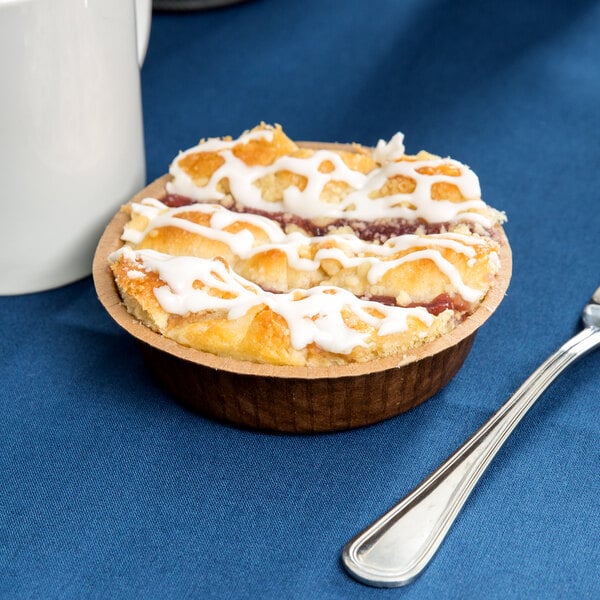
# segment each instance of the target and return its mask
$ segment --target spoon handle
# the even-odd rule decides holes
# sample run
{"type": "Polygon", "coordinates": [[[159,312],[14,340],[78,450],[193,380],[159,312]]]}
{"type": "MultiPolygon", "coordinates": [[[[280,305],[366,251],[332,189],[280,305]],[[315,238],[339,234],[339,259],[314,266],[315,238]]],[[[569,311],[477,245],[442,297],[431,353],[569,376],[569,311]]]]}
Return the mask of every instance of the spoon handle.
{"type": "Polygon", "coordinates": [[[408,584],[418,576],[434,555],[471,492],[493,458],[524,415],[553,380],[568,366],[585,354],[600,345],[600,328],[587,327],[563,345],[535,370],[532,374],[497,412],[447,460],[399,503],[349,542],[343,549],[342,562],[351,575],[363,583],[379,587],[396,587],[408,584]]]}

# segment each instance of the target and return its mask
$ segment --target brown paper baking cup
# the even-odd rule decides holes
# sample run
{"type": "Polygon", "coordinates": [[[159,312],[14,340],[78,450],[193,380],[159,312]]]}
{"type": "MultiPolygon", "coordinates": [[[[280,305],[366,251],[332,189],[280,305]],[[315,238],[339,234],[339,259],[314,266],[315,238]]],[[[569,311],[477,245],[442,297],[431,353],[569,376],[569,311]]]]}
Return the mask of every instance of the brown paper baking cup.
{"type": "MultiPolygon", "coordinates": [[[[211,418],[245,428],[282,432],[305,433],[345,430],[375,423],[395,416],[416,406],[435,394],[446,385],[461,367],[471,348],[478,328],[488,319],[503,299],[511,278],[512,260],[510,247],[502,228],[498,227],[501,268],[494,285],[479,308],[452,331],[401,356],[394,356],[363,363],[326,367],[298,367],[261,364],[218,356],[183,346],[149,329],[129,314],[122,303],[108,263],[108,256],[123,245],[120,237],[129,216],[120,211],[112,219],[99,242],[94,258],[93,276],[98,298],[113,319],[140,342],[142,353],[156,379],[175,398],[189,408],[211,418]]],[[[169,175],[164,175],[142,190],[131,201],[138,202],[146,197],[163,198],[169,175]]],[[[322,144],[318,147],[340,147],[340,145],[322,144]]]]}

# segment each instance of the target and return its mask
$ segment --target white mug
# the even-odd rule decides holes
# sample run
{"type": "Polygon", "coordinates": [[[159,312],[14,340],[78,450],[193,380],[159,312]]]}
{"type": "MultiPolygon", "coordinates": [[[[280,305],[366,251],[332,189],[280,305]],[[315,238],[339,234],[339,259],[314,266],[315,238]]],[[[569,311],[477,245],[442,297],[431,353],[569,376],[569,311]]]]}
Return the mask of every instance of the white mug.
{"type": "Polygon", "coordinates": [[[103,229],[120,205],[145,185],[146,174],[139,69],[145,55],[150,28],[152,0],[0,0],[0,294],[18,294],[51,289],[77,280],[91,273],[93,252],[103,229]]]}

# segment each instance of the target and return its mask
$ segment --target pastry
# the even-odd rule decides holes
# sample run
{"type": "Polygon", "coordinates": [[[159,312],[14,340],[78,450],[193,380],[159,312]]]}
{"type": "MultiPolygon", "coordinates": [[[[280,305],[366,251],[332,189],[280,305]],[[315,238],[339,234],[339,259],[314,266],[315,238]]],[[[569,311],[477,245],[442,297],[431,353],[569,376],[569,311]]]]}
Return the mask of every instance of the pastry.
{"type": "Polygon", "coordinates": [[[475,311],[490,290],[500,269],[498,232],[505,216],[482,201],[477,176],[461,162],[423,152],[406,156],[401,133],[371,149],[357,145],[341,148],[336,146],[308,147],[295,144],[279,126],[260,125],[236,138],[210,138],[179,154],[170,166],[170,179],[161,198],[146,198],[123,207],[130,217],[122,233],[123,246],[109,257],[118,290],[128,311],[146,326],[179,343],[203,351],[240,360],[277,365],[308,366],[342,365],[401,355],[448,332],[475,311]]]}

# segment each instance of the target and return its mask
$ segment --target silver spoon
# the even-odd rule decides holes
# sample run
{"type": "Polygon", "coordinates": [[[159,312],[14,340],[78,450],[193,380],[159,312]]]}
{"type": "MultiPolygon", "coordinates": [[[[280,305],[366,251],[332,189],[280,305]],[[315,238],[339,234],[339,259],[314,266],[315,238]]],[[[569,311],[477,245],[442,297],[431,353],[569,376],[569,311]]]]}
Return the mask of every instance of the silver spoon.
{"type": "Polygon", "coordinates": [[[351,575],[363,583],[379,587],[398,587],[410,583],[422,572],[437,550],[474,487],[498,451],[524,415],[548,386],[567,366],[600,345],[600,286],[584,309],[582,318],[585,328],[562,346],[535,370],[531,375],[498,411],[468,440],[436,470],[394,507],[355,537],[344,547],[342,555],[343,564],[351,575]]]}

